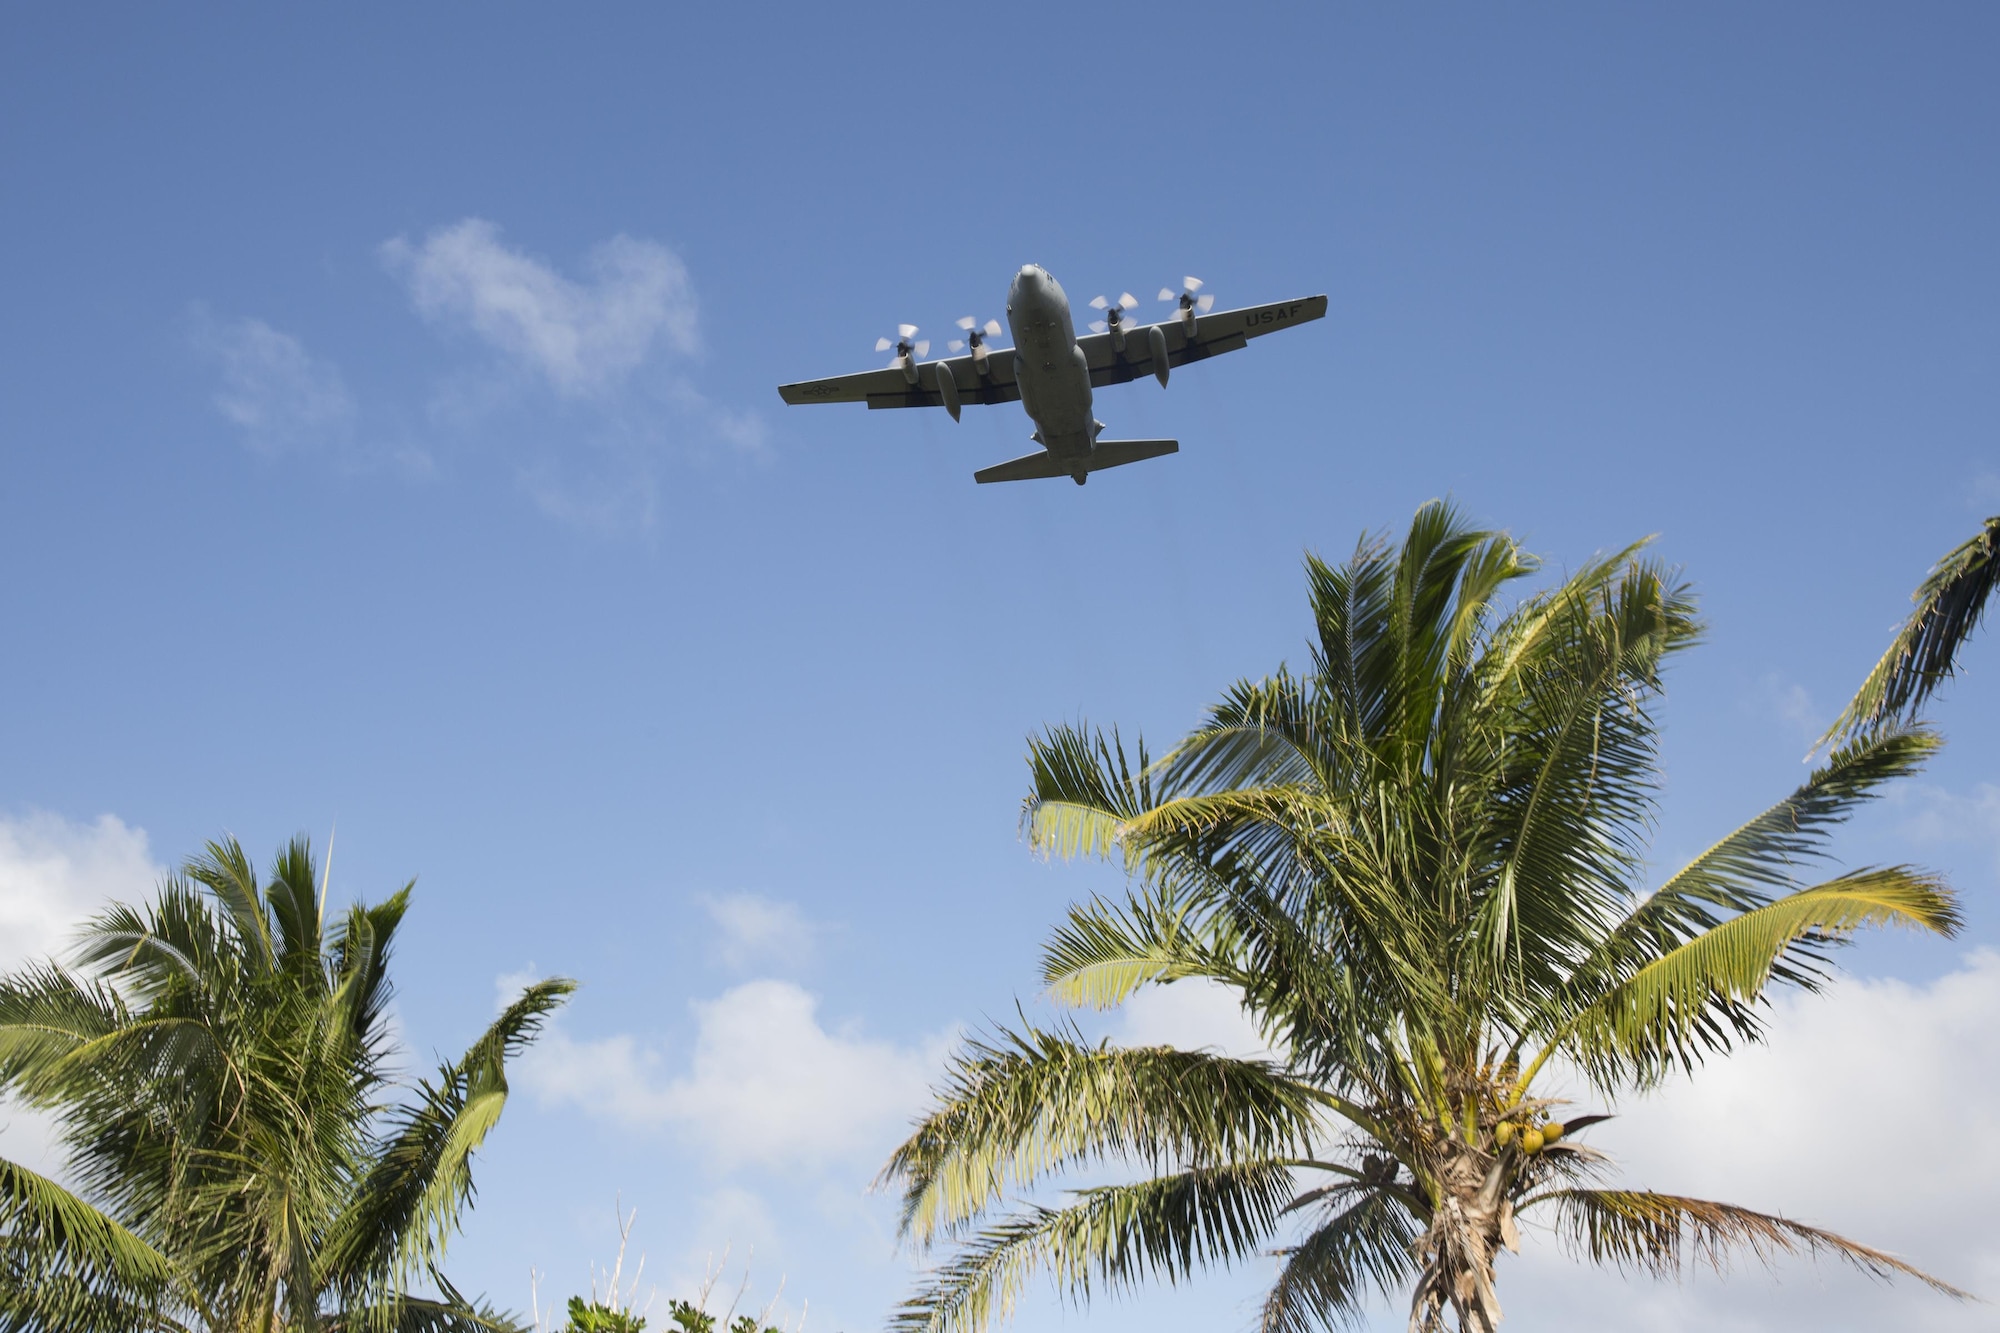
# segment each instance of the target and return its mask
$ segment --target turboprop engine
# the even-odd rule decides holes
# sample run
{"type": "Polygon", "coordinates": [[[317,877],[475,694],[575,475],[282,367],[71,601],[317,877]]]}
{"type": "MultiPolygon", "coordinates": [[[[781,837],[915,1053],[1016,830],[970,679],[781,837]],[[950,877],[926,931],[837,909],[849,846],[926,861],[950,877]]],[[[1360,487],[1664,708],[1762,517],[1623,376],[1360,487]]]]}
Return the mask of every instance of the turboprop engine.
{"type": "Polygon", "coordinates": [[[1101,294],[1089,302],[1090,307],[1104,313],[1105,319],[1091,322],[1088,328],[1097,333],[1110,332],[1115,350],[1122,354],[1125,350],[1128,312],[1136,309],[1139,304],[1138,299],[1129,292],[1124,292],[1115,303],[1101,294]]]}
{"type": "Polygon", "coordinates": [[[1164,302],[1173,302],[1177,304],[1179,314],[1190,337],[1196,335],[1198,314],[1206,314],[1212,309],[1215,299],[1213,294],[1195,295],[1204,284],[1200,279],[1187,275],[1183,280],[1182,291],[1178,293],[1164,287],[1160,290],[1158,299],[1164,302]]]}
{"type": "Polygon", "coordinates": [[[1001,336],[1003,330],[999,322],[991,318],[982,324],[973,316],[968,315],[957,320],[955,325],[967,334],[964,340],[955,339],[948,342],[946,347],[954,354],[969,347],[977,373],[983,378],[989,374],[988,365],[989,352],[985,345],[987,339],[1001,336]]]}
{"type": "Polygon", "coordinates": [[[919,384],[918,362],[927,355],[930,345],[929,340],[912,341],[919,327],[906,323],[898,325],[898,338],[893,342],[887,337],[878,338],[875,348],[879,352],[894,350],[895,355],[888,367],[901,370],[906,381],[913,388],[919,384]]]}

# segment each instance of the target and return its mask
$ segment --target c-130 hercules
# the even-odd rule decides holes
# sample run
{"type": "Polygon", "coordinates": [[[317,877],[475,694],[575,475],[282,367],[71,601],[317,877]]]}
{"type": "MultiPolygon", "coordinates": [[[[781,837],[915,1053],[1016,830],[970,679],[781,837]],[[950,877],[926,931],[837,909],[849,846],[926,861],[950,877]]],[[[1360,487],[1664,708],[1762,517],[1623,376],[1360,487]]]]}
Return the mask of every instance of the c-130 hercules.
{"type": "Polygon", "coordinates": [[[1159,299],[1176,303],[1177,310],[1160,324],[1140,325],[1128,315],[1140,303],[1128,292],[1114,302],[1100,296],[1089,304],[1105,313],[1085,338],[1075,336],[1068,300],[1060,284],[1039,265],[1024,265],[1011,284],[1006,313],[1016,347],[994,351],[985,344],[1002,332],[997,321],[958,320],[968,339],[951,343],[951,350],[967,347],[965,354],[926,363],[929,341],[913,341],[916,326],[900,325],[898,341],[879,340],[877,351],[895,350],[895,358],[883,369],[780,386],[781,397],[789,404],[865,401],[870,408],[943,407],[958,421],[963,402],[995,404],[1018,399],[1036,427],[1033,437],[1042,451],[977,471],[973,479],[981,483],[1068,476],[1082,486],[1090,473],[1179,451],[1175,440],[1101,440],[1092,407],[1092,389],[1152,374],[1165,387],[1171,368],[1242,348],[1248,339],[1325,316],[1328,297],[1320,295],[1267,305],[1212,313],[1213,295],[1195,296],[1203,283],[1189,276],[1179,294],[1163,288],[1159,299]]]}

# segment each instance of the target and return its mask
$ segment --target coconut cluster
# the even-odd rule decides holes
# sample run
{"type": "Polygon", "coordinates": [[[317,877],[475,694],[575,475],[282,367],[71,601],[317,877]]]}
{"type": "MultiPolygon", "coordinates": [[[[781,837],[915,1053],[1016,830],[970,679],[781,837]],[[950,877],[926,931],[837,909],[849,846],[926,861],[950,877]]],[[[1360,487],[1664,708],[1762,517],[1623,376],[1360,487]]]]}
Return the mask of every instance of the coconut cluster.
{"type": "Polygon", "coordinates": [[[1565,1124],[1551,1120],[1537,1123],[1526,1121],[1502,1121],[1495,1128],[1494,1137],[1497,1146],[1503,1150],[1516,1143],[1525,1155],[1532,1156],[1561,1138],[1565,1131],[1565,1124]]]}

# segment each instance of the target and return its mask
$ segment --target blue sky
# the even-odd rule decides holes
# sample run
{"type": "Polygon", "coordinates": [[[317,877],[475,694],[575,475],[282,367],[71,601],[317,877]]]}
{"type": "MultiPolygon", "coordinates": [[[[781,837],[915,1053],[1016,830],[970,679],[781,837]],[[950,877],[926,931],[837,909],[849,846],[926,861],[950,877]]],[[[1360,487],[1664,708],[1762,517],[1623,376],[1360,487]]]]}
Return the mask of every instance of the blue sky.
{"type": "MultiPolygon", "coordinates": [[[[258,851],[336,826],[335,893],[373,898],[420,877],[400,964],[400,1016],[418,1053],[459,1047],[491,1014],[497,977],[560,971],[585,983],[493,1140],[455,1272],[519,1309],[532,1265],[565,1295],[609,1256],[620,1191],[665,1294],[723,1245],[820,1330],[874,1328],[907,1281],[889,1248],[890,1201],[861,1193],[954,1033],[1031,998],[1035,946],[1064,905],[1116,876],[1033,861],[1015,837],[1027,733],[1078,716],[1170,738],[1231,680],[1304,658],[1303,550],[1337,554],[1441,494],[1564,566],[1646,534],[1697,583],[1713,632],[1672,678],[1661,861],[1684,855],[1797,782],[1801,753],[1874,657],[1926,566],[2000,506],[1994,427],[2000,312],[2000,18],[1983,6],[1188,7],[393,9],[12,9],[0,23],[0,618],[0,899],[17,955],[226,830],[258,851]],[[1072,485],[973,486],[971,470],[1025,451],[1029,424],[1014,406],[943,415],[782,406],[776,383],[871,366],[878,334],[999,313],[1014,268],[1044,263],[1078,300],[1202,276],[1226,306],[1327,292],[1329,318],[1175,377],[1101,392],[1110,435],[1180,438],[1181,454],[1072,485]]],[[[1999,998],[2000,693],[1987,641],[1936,711],[1952,745],[1923,781],[1856,828],[1843,853],[1944,868],[1966,897],[1961,941],[1869,940],[1848,956],[1855,983],[1797,1021],[1797,1051],[1881,1049],[1895,1064],[1756,1060],[1607,1127],[1602,1141],[1667,1187],[1709,1188],[1878,1240],[1999,1295],[1998,1160],[1947,1151],[2000,1130],[1984,1015],[1999,998]],[[1834,1172],[1857,1108],[1954,1130],[1834,1172]]],[[[1590,1327],[1609,1299],[1666,1328],[1699,1316],[1725,1327],[1972,1327],[1981,1315],[1826,1272],[1659,1289],[1568,1277],[1547,1244],[1502,1277],[1510,1314],[1554,1328],[1590,1327]]],[[[1133,1328],[1180,1316],[1247,1328],[1255,1271],[1092,1314],[1133,1328]]],[[[1176,1000],[1128,1018],[1122,1033],[1229,1035],[1213,1006],[1176,1000]]],[[[32,1152],[35,1127],[15,1117],[0,1152],[32,1152]]],[[[1039,1301],[1021,1327],[1079,1320],[1039,1301]]]]}

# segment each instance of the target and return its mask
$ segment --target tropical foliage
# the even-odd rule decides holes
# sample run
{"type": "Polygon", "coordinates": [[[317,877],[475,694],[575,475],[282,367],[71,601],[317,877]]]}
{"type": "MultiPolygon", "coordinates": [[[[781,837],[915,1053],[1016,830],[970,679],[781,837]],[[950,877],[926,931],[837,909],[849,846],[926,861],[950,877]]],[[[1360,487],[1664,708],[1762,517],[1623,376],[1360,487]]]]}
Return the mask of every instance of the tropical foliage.
{"type": "MultiPolygon", "coordinates": [[[[616,1300],[590,1299],[573,1295],[567,1305],[568,1320],[564,1333],[643,1333],[647,1322],[645,1317],[616,1300]]],[[[669,1302],[669,1317],[677,1333],[715,1333],[719,1319],[694,1303],[677,1299],[669,1302]]],[[[756,1317],[744,1313],[727,1324],[728,1333],[785,1333],[784,1329],[771,1325],[761,1325],[756,1317]]]]}
{"type": "Polygon", "coordinates": [[[586,1300],[580,1296],[573,1296],[568,1300],[567,1311],[568,1320],[564,1333],[643,1333],[646,1323],[645,1317],[615,1304],[597,1300],[586,1300]]]}
{"type": "Polygon", "coordinates": [[[1986,520],[1980,532],[1947,554],[1912,595],[1915,607],[1859,690],[1822,742],[1827,745],[1896,719],[1914,718],[1933,691],[1954,673],[1958,652],[1981,622],[1989,597],[2000,584],[2000,515],[1986,520]]]}
{"type": "Polygon", "coordinates": [[[74,1188],[0,1160],[0,1330],[243,1333],[382,1330],[451,1333],[514,1328],[512,1320],[462,1295],[437,1268],[473,1194],[471,1159],[499,1118],[507,1097],[506,1065],[573,988],[565,979],[530,985],[465,1053],[392,1101],[389,957],[412,887],[327,921],[324,884],[303,838],[281,850],[265,883],[234,840],[212,843],[142,907],[114,906],[84,928],[70,968],[48,963],[0,979],[0,1091],[56,1118],[74,1188]]]}
{"type": "Polygon", "coordinates": [[[1127,895],[1075,907],[1045,949],[1042,978],[1057,1001],[1105,1009],[1147,986],[1204,981],[1233,990],[1274,1054],[1266,1058],[1088,1040],[1074,1024],[1020,1025],[967,1043],[930,1111],[883,1171],[902,1191],[903,1235],[942,1258],[897,1317],[902,1333],[960,1333],[1005,1315],[1037,1272],[1073,1300],[1277,1251],[1282,1260],[1263,1307],[1262,1328],[1287,1333],[1358,1319],[1373,1295],[1407,1294],[1411,1329],[1491,1330],[1500,1317],[1494,1260],[1537,1217],[1587,1261],[1665,1274],[1736,1251],[1832,1253],[1878,1276],[1906,1274],[1951,1291],[1893,1256],[1771,1212],[1607,1185],[1608,1158],[1579,1140],[1604,1115],[1566,1112],[1561,1089],[1610,1100],[1758,1038],[1772,986],[1819,987],[1833,949],[1861,927],[1895,924],[1950,935],[1959,919],[1946,885],[1905,865],[1803,878],[1849,811],[1922,763],[1938,743],[1926,729],[1889,722],[1857,732],[1799,787],[1653,887],[1642,860],[1659,790],[1657,716],[1664,666],[1700,634],[1690,591],[1637,547],[1598,560],[1503,609],[1502,595],[1537,569],[1517,543],[1430,504],[1398,547],[1366,540],[1344,566],[1306,562],[1316,633],[1310,672],[1237,683],[1196,731],[1161,758],[1081,727],[1056,727],[1032,743],[1025,834],[1046,854],[1111,858],[1129,872],[1127,895]]]}

